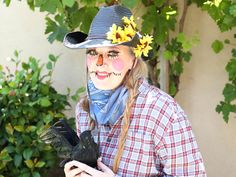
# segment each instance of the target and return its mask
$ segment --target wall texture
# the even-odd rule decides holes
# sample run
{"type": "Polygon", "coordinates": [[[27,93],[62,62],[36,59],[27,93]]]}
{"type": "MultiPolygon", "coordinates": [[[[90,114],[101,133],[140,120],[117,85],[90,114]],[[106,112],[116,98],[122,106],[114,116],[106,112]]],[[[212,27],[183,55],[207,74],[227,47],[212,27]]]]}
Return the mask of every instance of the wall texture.
{"type": "Polygon", "coordinates": [[[219,101],[223,99],[222,91],[227,80],[227,75],[224,68],[231,56],[231,48],[226,48],[219,54],[214,53],[211,48],[211,43],[216,39],[224,40],[226,38],[232,39],[233,35],[229,33],[221,34],[216,25],[206,12],[204,13],[194,6],[191,6],[188,11],[184,32],[191,36],[192,35],[197,32],[199,34],[201,42],[198,46],[192,49],[192,60],[184,66],[184,73],[181,78],[180,91],[177,95],[176,98],[188,115],[191,122],[203,156],[208,176],[213,177],[228,176],[232,177],[236,176],[236,173],[234,169],[236,166],[236,138],[234,137],[236,134],[236,115],[231,115],[231,119],[227,125],[222,118],[222,116],[215,112],[215,108],[219,101]]]}
{"type": "MultiPolygon", "coordinates": [[[[42,63],[47,63],[49,54],[60,55],[60,58],[56,65],[55,71],[53,74],[53,84],[59,92],[66,93],[67,88],[71,88],[72,91],[74,91],[85,83],[85,79],[84,72],[85,74],[84,53],[86,53],[76,50],[72,50],[64,47],[62,43],[56,42],[50,44],[47,39],[46,35],[44,35],[45,27],[45,19],[44,21],[45,14],[40,12],[37,10],[34,12],[30,10],[25,2],[16,1],[12,1],[10,7],[6,7],[1,1],[0,8],[0,65],[10,65],[10,68],[14,68],[9,61],[7,61],[9,57],[13,57],[14,50],[22,51],[20,57],[27,61],[29,56],[33,56],[38,59],[40,59],[42,63]]],[[[67,113],[73,116],[73,111],[67,113]]]]}
{"type": "MultiPolygon", "coordinates": [[[[234,114],[227,125],[223,122],[222,116],[215,112],[215,108],[218,102],[223,98],[221,94],[227,77],[224,67],[230,57],[230,48],[226,48],[224,51],[217,55],[211,50],[211,43],[215,38],[222,39],[233,36],[229,33],[221,34],[215,24],[206,13],[202,12],[196,6],[191,6],[188,11],[184,31],[190,36],[198,32],[201,40],[200,44],[192,49],[193,58],[189,63],[185,64],[185,68],[184,73],[181,78],[180,90],[176,97],[177,100],[187,113],[191,122],[200,148],[204,159],[207,172],[209,177],[219,177],[224,176],[231,177],[235,177],[236,173],[234,169],[236,166],[236,136],[236,122],[234,114]]],[[[11,6],[7,8],[1,4],[0,9],[0,65],[7,65],[11,64],[5,59],[12,56],[15,49],[23,51],[21,55],[25,60],[29,56],[33,56],[39,59],[43,62],[46,62],[49,53],[61,56],[53,76],[54,86],[61,92],[66,92],[67,86],[73,90],[85,84],[84,65],[84,51],[70,50],[66,48],[60,43],[49,44],[44,34],[45,27],[44,14],[37,12],[32,12],[25,3],[17,1],[12,2],[11,6]]],[[[68,114],[73,115],[73,109],[68,114]]]]}

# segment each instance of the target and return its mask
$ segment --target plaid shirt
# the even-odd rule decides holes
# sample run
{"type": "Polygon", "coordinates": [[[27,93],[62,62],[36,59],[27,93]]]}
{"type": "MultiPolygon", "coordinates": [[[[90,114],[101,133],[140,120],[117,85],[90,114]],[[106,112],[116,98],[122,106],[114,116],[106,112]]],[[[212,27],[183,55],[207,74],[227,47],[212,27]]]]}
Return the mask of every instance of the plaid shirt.
{"type": "MultiPolygon", "coordinates": [[[[139,94],[132,108],[132,111],[130,119],[130,125],[123,153],[119,167],[118,172],[116,176],[128,177],[135,176],[139,177],[162,176],[188,176],[201,177],[206,176],[202,157],[200,153],[190,124],[183,111],[173,98],[168,95],[157,88],[148,84],[146,80],[141,80],[141,82],[138,90],[139,94]]],[[[114,158],[117,152],[117,148],[122,124],[122,115],[114,125],[102,125],[100,128],[100,151],[103,163],[112,169],[114,158]]],[[[88,114],[78,104],[76,110],[76,117],[77,133],[79,134],[89,128],[88,114]]]]}

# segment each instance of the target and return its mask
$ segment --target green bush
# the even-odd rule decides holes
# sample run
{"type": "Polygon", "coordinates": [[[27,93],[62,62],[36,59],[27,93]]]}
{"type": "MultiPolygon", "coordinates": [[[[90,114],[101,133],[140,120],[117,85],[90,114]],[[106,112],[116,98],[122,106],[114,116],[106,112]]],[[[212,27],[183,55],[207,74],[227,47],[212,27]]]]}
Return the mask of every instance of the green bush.
{"type": "Polygon", "coordinates": [[[62,113],[66,108],[70,106],[68,102],[68,95],[59,94],[52,86],[51,81],[52,72],[58,57],[49,54],[49,62],[46,64],[40,64],[40,61],[31,56],[26,63],[19,60],[19,52],[15,51],[15,58],[10,60],[15,63],[16,68],[12,73],[8,68],[4,69],[0,64],[0,127],[1,131],[0,136],[0,177],[39,177],[43,175],[48,168],[52,167],[56,161],[56,155],[53,149],[39,140],[39,135],[53,123],[59,119],[66,116],[62,113]]]}

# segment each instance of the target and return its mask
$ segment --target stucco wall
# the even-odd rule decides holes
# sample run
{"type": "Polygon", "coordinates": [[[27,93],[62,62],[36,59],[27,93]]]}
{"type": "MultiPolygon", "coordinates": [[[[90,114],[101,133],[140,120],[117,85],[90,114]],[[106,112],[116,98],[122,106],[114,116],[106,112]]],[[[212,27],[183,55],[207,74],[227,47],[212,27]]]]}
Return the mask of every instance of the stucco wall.
{"type": "MultiPolygon", "coordinates": [[[[63,46],[63,44],[59,42],[55,42],[52,44],[49,43],[45,34],[44,36],[45,26],[45,19],[44,21],[45,14],[40,12],[37,10],[34,12],[30,10],[25,2],[16,1],[12,1],[10,7],[6,7],[1,1],[0,10],[0,65],[10,65],[10,68],[14,68],[8,60],[7,62],[7,58],[15,56],[13,54],[14,50],[21,51],[21,58],[27,61],[29,56],[33,56],[38,59],[40,59],[42,63],[47,63],[49,54],[60,55],[59,61],[57,62],[55,70],[53,74],[53,84],[59,92],[66,93],[67,88],[71,88],[72,92],[73,92],[85,83],[84,69],[85,69],[83,58],[84,58],[84,52],[80,52],[77,50],[71,50],[63,46]]],[[[73,110],[71,113],[69,110],[68,114],[73,115],[73,110]]]]}
{"type": "Polygon", "coordinates": [[[215,112],[215,108],[219,101],[223,99],[222,91],[227,80],[227,74],[224,68],[231,56],[231,48],[229,47],[225,48],[224,51],[219,54],[214,53],[211,48],[211,43],[216,39],[224,40],[226,38],[233,39],[233,33],[227,33],[221,34],[212,19],[205,13],[192,5],[189,9],[186,20],[184,31],[187,35],[192,35],[196,32],[198,32],[201,40],[200,44],[192,49],[192,60],[184,66],[184,72],[181,78],[180,91],[177,95],[176,98],[189,116],[191,122],[203,156],[204,158],[206,169],[209,177],[215,177],[226,176],[235,177],[236,173],[235,169],[236,165],[236,137],[235,139],[236,131],[236,115],[231,115],[231,118],[228,124],[223,121],[222,116],[215,112]]]}
{"type": "MultiPolygon", "coordinates": [[[[217,55],[212,52],[211,47],[211,43],[215,38],[224,39],[227,37],[233,37],[229,33],[221,34],[214,23],[207,14],[202,12],[193,5],[189,9],[184,30],[188,35],[192,35],[198,31],[201,40],[200,44],[192,49],[193,58],[189,63],[185,64],[185,68],[184,73],[181,78],[180,90],[176,97],[177,100],[187,113],[191,122],[200,148],[204,159],[207,172],[209,177],[219,177],[224,176],[231,177],[235,177],[236,173],[234,169],[236,166],[236,136],[236,124],[235,115],[230,119],[229,124],[225,124],[221,116],[215,112],[215,108],[218,102],[223,98],[221,93],[227,78],[226,73],[224,69],[225,65],[230,57],[230,48],[226,48],[223,52],[217,55]]],[[[66,92],[66,88],[68,87],[74,90],[85,83],[84,66],[83,57],[84,59],[84,53],[77,50],[70,50],[66,48],[60,43],[49,44],[44,34],[45,27],[44,14],[30,11],[25,3],[16,1],[12,2],[11,6],[7,8],[1,4],[0,9],[0,64],[5,65],[9,65],[5,58],[13,55],[14,49],[22,50],[22,55],[25,59],[29,56],[33,56],[46,62],[49,53],[57,55],[61,54],[60,60],[57,64],[56,69],[53,75],[54,86],[61,92],[66,92]]],[[[67,114],[73,115],[73,110],[67,114]]]]}

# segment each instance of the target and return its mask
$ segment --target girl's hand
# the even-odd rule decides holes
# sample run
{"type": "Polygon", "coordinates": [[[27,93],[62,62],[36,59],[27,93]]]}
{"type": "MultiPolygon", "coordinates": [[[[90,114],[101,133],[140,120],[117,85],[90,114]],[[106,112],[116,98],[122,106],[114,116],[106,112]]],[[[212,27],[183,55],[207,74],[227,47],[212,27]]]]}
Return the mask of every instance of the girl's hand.
{"type": "Polygon", "coordinates": [[[115,175],[111,169],[101,162],[101,159],[99,159],[97,163],[98,163],[98,167],[101,171],[95,169],[83,163],[77,161],[73,161],[66,163],[64,170],[66,177],[114,177],[115,175]],[[74,168],[75,167],[77,168],[74,168]]]}
{"type": "Polygon", "coordinates": [[[78,169],[74,164],[78,161],[69,161],[71,162],[67,162],[64,167],[64,169],[65,177],[80,177],[80,175],[82,171],[79,167],[78,169]]]}

